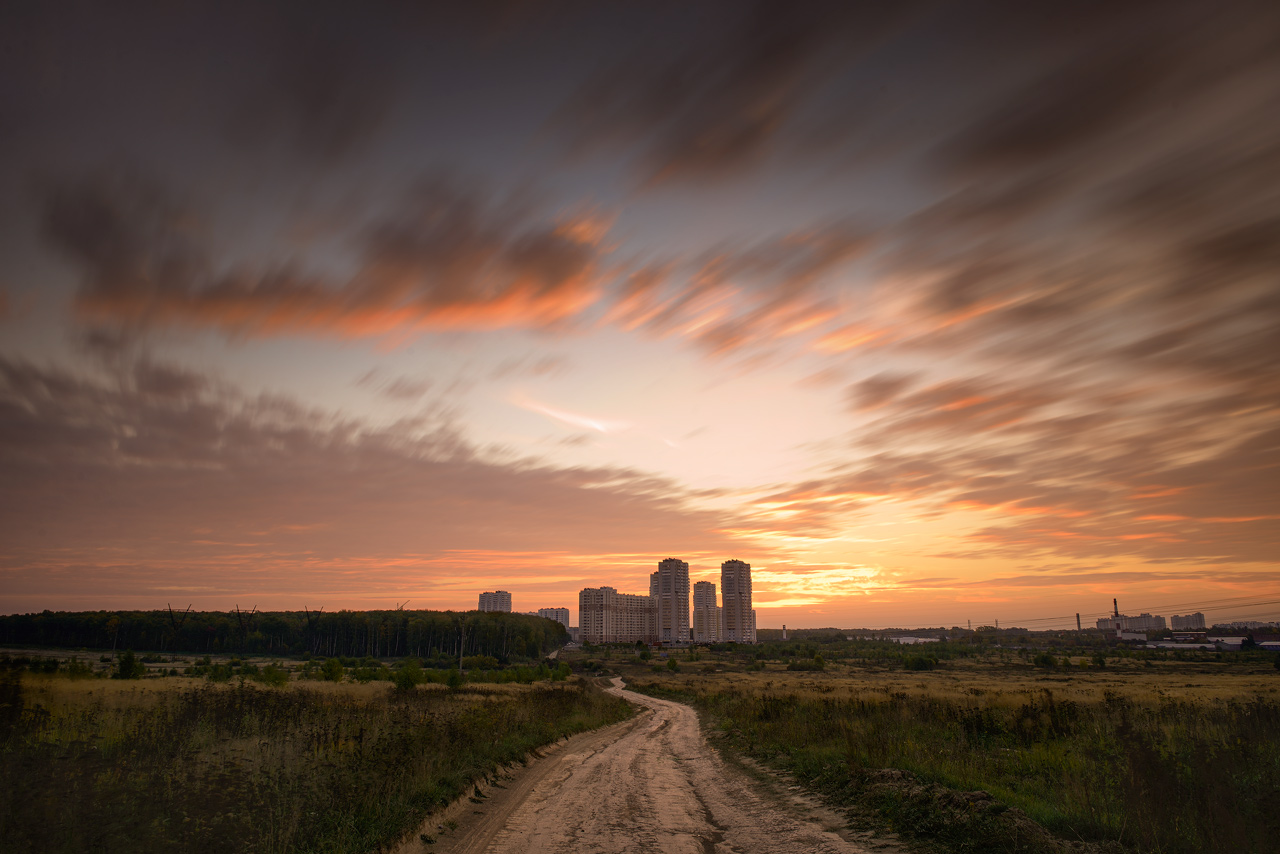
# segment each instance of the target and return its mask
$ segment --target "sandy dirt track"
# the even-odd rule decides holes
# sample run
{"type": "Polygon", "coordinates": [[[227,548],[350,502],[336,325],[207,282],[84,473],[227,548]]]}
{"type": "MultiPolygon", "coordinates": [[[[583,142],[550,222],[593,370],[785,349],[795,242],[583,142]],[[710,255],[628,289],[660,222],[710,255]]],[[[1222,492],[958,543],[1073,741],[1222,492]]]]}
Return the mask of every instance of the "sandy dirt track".
{"type": "Polygon", "coordinates": [[[488,789],[489,797],[466,816],[458,832],[429,847],[413,840],[401,851],[489,852],[622,854],[626,852],[688,852],[692,854],[766,852],[781,854],[869,851],[786,808],[740,771],[725,764],[703,738],[695,713],[690,707],[626,691],[618,678],[610,690],[645,709],[632,721],[572,739],[511,780],[507,787],[488,789]]]}

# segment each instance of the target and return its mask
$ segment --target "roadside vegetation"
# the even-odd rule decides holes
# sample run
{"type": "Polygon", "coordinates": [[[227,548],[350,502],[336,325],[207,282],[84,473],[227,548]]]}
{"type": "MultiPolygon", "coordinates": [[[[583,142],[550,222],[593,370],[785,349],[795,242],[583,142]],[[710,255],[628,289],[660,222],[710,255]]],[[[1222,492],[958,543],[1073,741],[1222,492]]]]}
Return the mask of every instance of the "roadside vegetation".
{"type": "Polygon", "coordinates": [[[560,738],[627,718],[632,709],[585,679],[570,679],[568,667],[545,664],[459,671],[426,669],[416,660],[386,663],[331,658],[300,663],[206,660],[183,664],[184,677],[172,661],[152,662],[148,678],[138,678],[143,659],[128,653],[100,663],[42,657],[3,660],[0,667],[0,838],[6,851],[368,852],[390,845],[503,764],[522,761],[529,752],[560,738]]]}
{"type": "Polygon", "coordinates": [[[727,752],[788,773],[825,798],[849,809],[856,821],[893,829],[925,850],[957,852],[1127,851],[1175,854],[1210,851],[1271,852],[1280,826],[1280,677],[1272,653],[1186,653],[1033,644],[1018,649],[952,642],[911,647],[841,638],[825,644],[810,639],[743,647],[717,647],[641,655],[624,647],[583,652],[581,666],[606,668],[626,676],[630,688],[695,705],[715,743],[727,752]]]}

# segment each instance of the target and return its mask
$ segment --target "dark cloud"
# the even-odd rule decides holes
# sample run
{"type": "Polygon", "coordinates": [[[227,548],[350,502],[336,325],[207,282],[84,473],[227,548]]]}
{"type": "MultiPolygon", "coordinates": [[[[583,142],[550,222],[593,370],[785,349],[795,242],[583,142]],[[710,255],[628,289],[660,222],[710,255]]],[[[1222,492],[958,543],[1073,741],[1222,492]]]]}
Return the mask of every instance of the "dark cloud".
{"type": "Polygon", "coordinates": [[[848,392],[851,405],[857,409],[864,410],[875,409],[898,397],[916,378],[910,375],[890,374],[880,374],[855,383],[849,388],[848,392]]]}
{"type": "Polygon", "coordinates": [[[161,364],[144,358],[135,364],[133,374],[134,387],[140,395],[164,398],[183,398],[195,396],[206,390],[208,383],[206,377],[174,366],[161,364]]]}
{"type": "Polygon", "coordinates": [[[702,549],[723,542],[716,517],[688,508],[683,492],[669,481],[622,468],[553,468],[526,460],[488,462],[436,414],[377,430],[285,399],[245,396],[172,366],[137,365],[128,384],[101,382],[20,362],[0,361],[0,534],[6,544],[4,564],[10,570],[46,561],[56,541],[59,567],[80,566],[89,585],[103,564],[135,568],[131,584],[138,591],[161,582],[191,584],[216,563],[218,583],[246,590],[259,570],[272,576],[357,569],[371,584],[401,561],[444,560],[432,573],[447,573],[447,555],[454,551],[555,551],[572,554],[634,552],[637,545],[661,542],[674,551],[702,549]]]}
{"type": "Polygon", "coordinates": [[[685,335],[709,354],[718,355],[772,345],[775,341],[819,328],[835,315],[836,277],[865,253],[868,243],[866,228],[856,223],[839,220],[776,236],[724,242],[695,257],[671,259],[634,269],[619,288],[608,318],[628,329],[642,329],[656,335],[685,335]]]}
{"type": "Polygon", "coordinates": [[[689,31],[688,39],[672,38],[670,28],[617,64],[595,75],[565,106],[555,122],[576,150],[637,150],[643,178],[650,182],[715,178],[735,174],[769,154],[775,140],[834,67],[846,65],[909,14],[914,4],[904,3],[884,5],[831,2],[757,3],[719,5],[716,15],[699,15],[678,25],[689,31]]]}
{"type": "Polygon", "coordinates": [[[286,262],[260,269],[222,266],[208,251],[199,219],[158,186],[127,173],[112,170],[82,180],[54,184],[45,195],[43,230],[48,241],[79,268],[84,279],[76,302],[84,313],[136,325],[160,322],[213,326],[238,335],[301,332],[346,336],[374,335],[423,328],[543,327],[579,314],[599,298],[603,228],[588,219],[552,219],[460,185],[456,180],[428,179],[419,183],[394,215],[383,217],[353,238],[362,259],[359,271],[347,281],[332,282],[317,278],[286,262]]]}
{"type": "Polygon", "coordinates": [[[388,49],[386,34],[366,33],[363,39],[350,38],[351,22],[325,12],[322,7],[303,14],[273,14],[274,7],[263,7],[259,26],[271,48],[264,59],[265,71],[252,80],[231,118],[230,135],[234,141],[260,145],[279,139],[290,153],[327,163],[356,154],[370,144],[387,123],[397,91],[395,59],[388,49]]]}

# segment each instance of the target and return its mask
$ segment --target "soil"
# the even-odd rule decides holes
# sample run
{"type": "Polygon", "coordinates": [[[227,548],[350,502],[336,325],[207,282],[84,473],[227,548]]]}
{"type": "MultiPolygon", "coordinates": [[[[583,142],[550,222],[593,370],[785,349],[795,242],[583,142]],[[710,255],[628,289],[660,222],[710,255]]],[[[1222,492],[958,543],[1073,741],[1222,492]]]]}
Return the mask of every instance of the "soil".
{"type": "Polygon", "coordinates": [[[888,846],[853,838],[837,815],[723,761],[703,735],[692,707],[630,692],[616,679],[608,690],[639,706],[642,712],[630,721],[569,739],[546,750],[526,767],[507,770],[443,812],[428,819],[417,836],[400,847],[397,854],[419,854],[424,851],[469,854],[485,852],[626,854],[648,852],[703,854],[765,854],[883,854],[888,846]]]}

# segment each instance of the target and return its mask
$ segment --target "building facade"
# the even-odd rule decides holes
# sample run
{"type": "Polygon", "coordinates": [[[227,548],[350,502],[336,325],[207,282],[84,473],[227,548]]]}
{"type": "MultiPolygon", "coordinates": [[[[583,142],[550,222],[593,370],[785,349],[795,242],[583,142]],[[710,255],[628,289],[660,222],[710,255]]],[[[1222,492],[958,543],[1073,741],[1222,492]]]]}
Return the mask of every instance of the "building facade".
{"type": "Polygon", "coordinates": [[[656,633],[658,642],[668,644],[685,644],[690,641],[689,578],[689,566],[687,562],[672,558],[668,558],[659,562],[658,569],[650,578],[650,596],[655,602],[656,633]]]}
{"type": "Polygon", "coordinates": [[[1177,631],[1200,630],[1202,631],[1206,629],[1206,625],[1203,613],[1198,612],[1188,615],[1173,615],[1170,619],[1172,630],[1177,631]]]}
{"type": "Polygon", "coordinates": [[[1158,615],[1152,615],[1145,612],[1137,616],[1120,614],[1097,619],[1097,628],[1108,631],[1140,632],[1161,631],[1167,629],[1165,617],[1158,615]]]}
{"type": "Polygon", "coordinates": [[[504,591],[493,591],[491,592],[482,592],[479,596],[478,610],[486,612],[512,612],[512,601],[510,592],[504,591]]]}
{"type": "Polygon", "coordinates": [[[716,643],[721,641],[723,616],[722,608],[717,605],[716,596],[716,585],[709,582],[701,581],[693,584],[693,608],[691,626],[692,639],[694,643],[716,643]]]}
{"type": "Polygon", "coordinates": [[[733,559],[722,562],[721,573],[721,590],[723,614],[723,631],[722,640],[727,642],[746,643],[756,643],[755,613],[752,607],[752,586],[750,565],[740,560],[733,559]]]}
{"type": "Polygon", "coordinates": [[[537,611],[537,616],[553,620],[560,623],[567,629],[570,627],[570,613],[568,608],[542,608],[537,611]]]}
{"type": "Polygon", "coordinates": [[[655,610],[653,598],[649,596],[619,593],[615,588],[605,586],[598,588],[586,588],[579,592],[579,638],[584,643],[633,643],[640,641],[651,644],[655,639],[655,610]]]}

